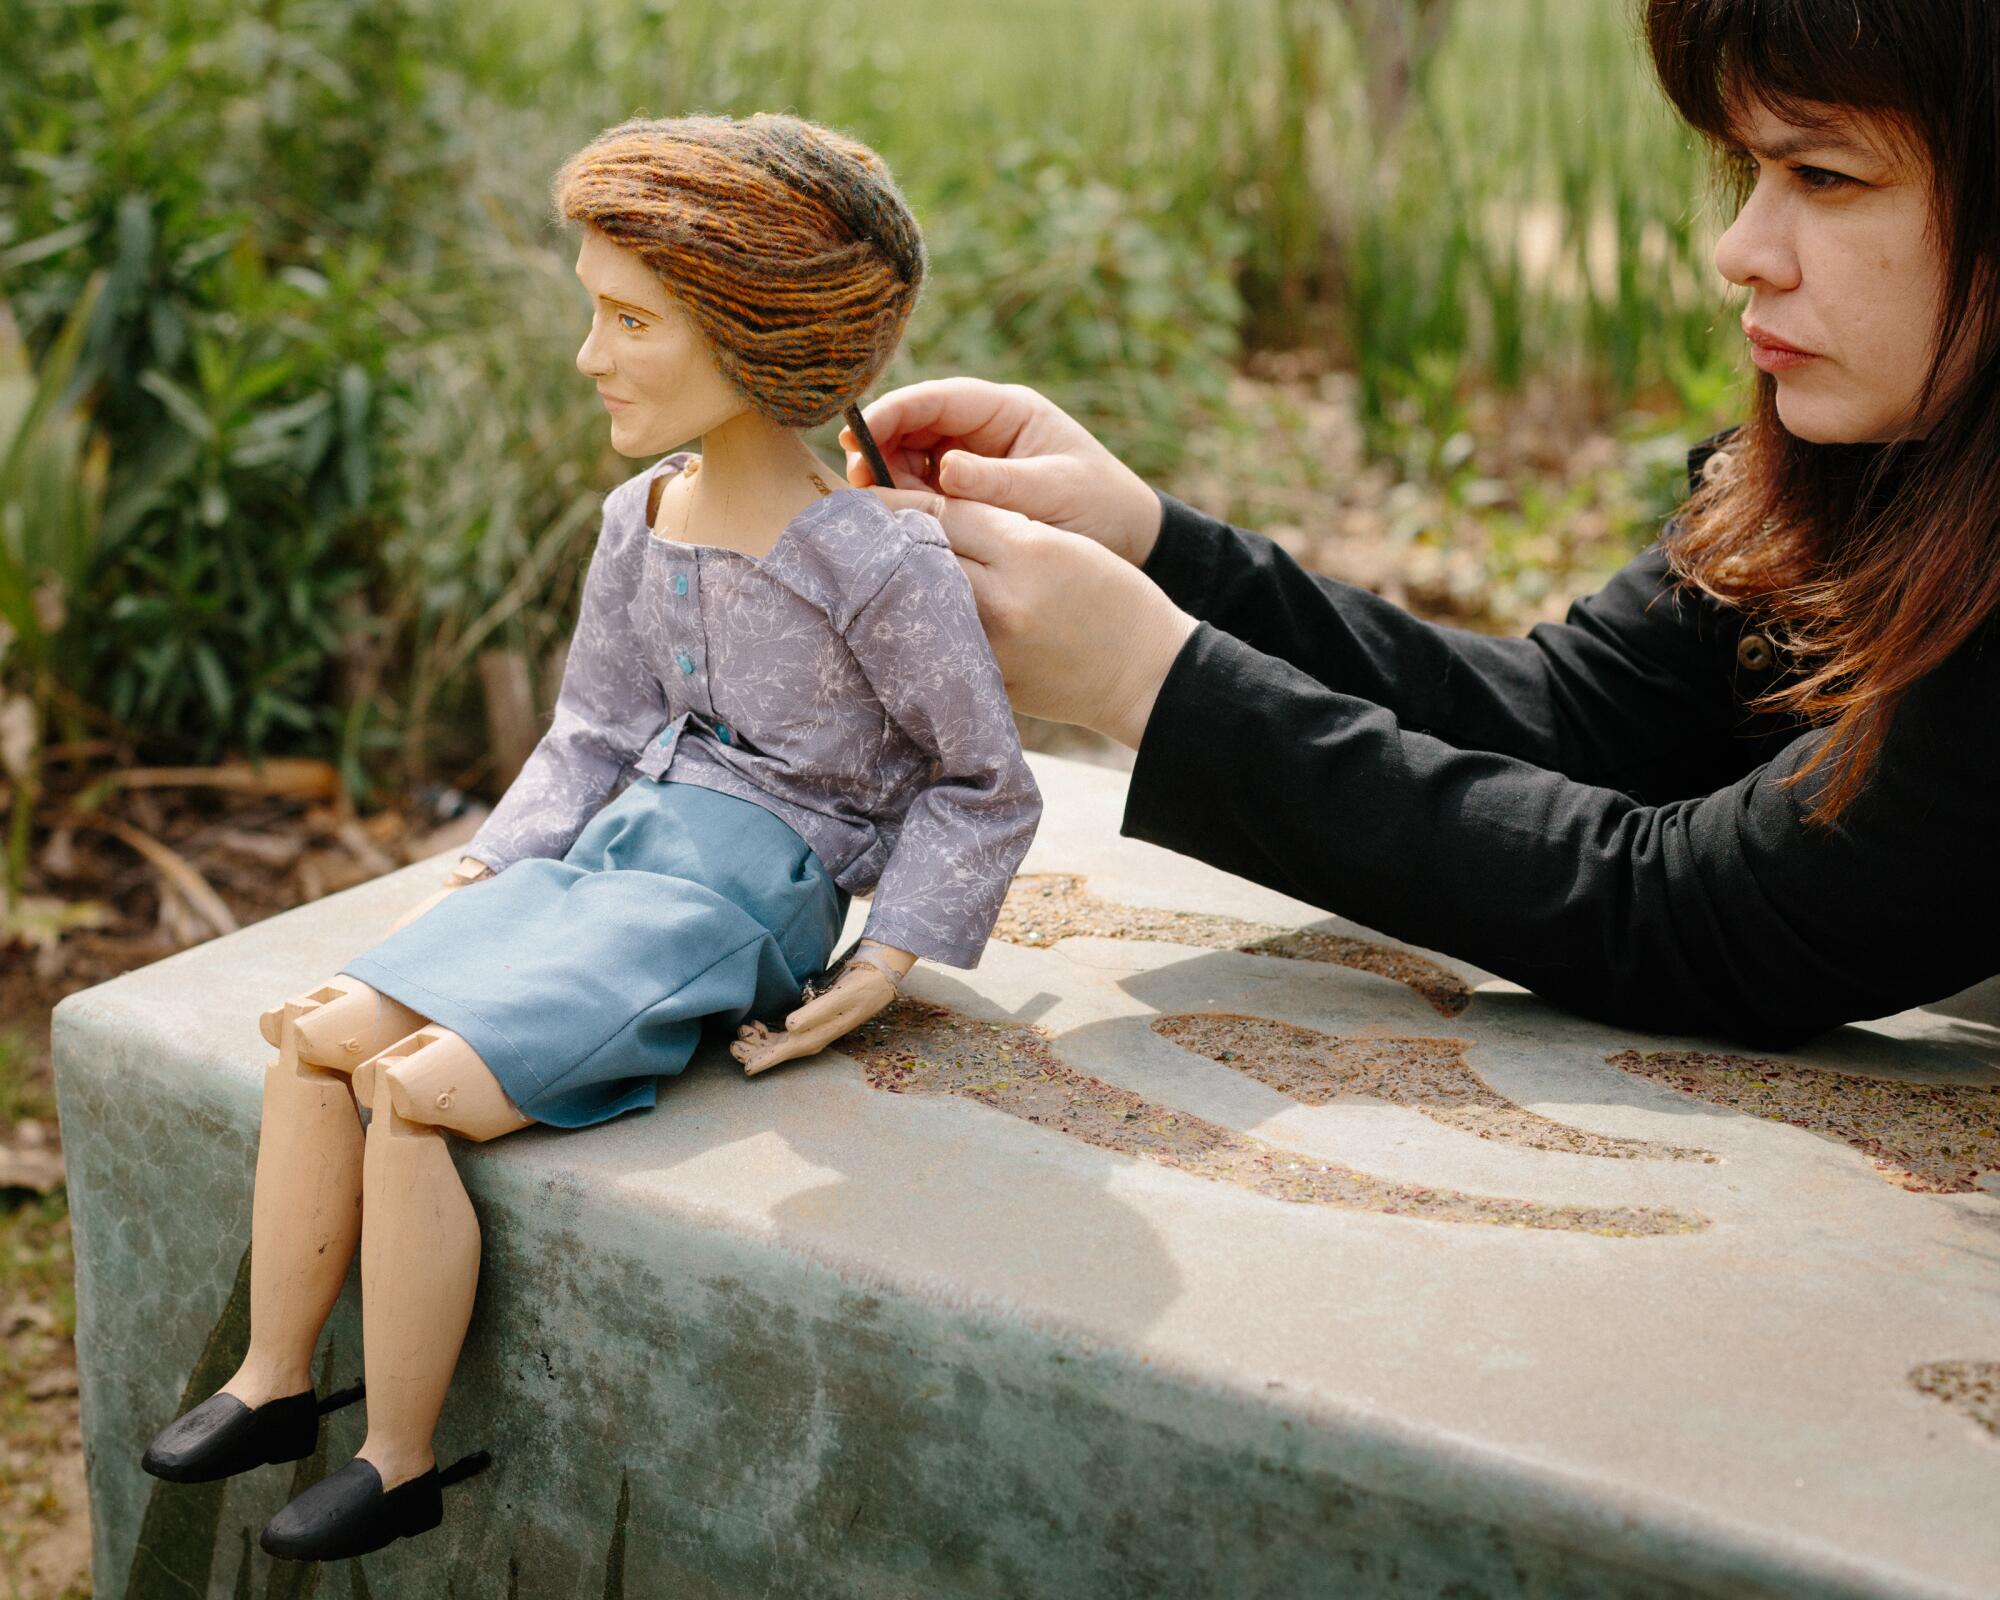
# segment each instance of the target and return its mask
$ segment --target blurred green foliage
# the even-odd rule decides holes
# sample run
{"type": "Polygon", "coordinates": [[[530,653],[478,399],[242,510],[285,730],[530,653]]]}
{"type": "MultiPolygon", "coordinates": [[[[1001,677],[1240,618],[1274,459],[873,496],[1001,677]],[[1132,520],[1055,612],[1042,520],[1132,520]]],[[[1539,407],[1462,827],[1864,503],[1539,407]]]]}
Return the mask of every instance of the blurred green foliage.
{"type": "Polygon", "coordinates": [[[322,745],[343,716],[328,670],[341,648],[338,604],[372,575],[382,447],[376,413],[394,339],[389,309],[398,295],[387,235],[449,175],[420,169],[404,180],[375,154],[421,126],[428,107],[397,6],[298,5],[279,27],[232,6],[36,5],[7,0],[4,27],[13,44],[1,69],[0,282],[31,350],[45,350],[93,272],[105,282],[84,330],[74,379],[112,450],[101,534],[90,574],[71,604],[88,615],[78,694],[143,741],[211,760],[233,745],[258,753],[284,732],[322,745]]]}
{"type": "Polygon", "coordinates": [[[75,704],[149,756],[207,761],[230,751],[336,750],[350,787],[479,773],[474,657],[503,644],[543,664],[559,646],[594,532],[595,495],[628,469],[608,457],[595,398],[570,365],[585,316],[564,237],[547,222],[546,182],[560,160],[598,128],[628,115],[785,108],[850,131],[885,153],[924,223],[934,270],[887,385],[946,370],[1031,381],[1080,413],[1143,474],[1172,470],[1190,433],[1230,424],[1230,379],[1245,344],[1333,340],[1355,372],[1372,447],[1412,471],[1451,476],[1467,390],[1559,370],[1613,409],[1640,402],[1705,423],[1732,403],[1697,207],[1700,165],[1647,84],[1623,5],[1590,0],[1468,0],[1389,144],[1358,84],[1353,42],[1328,0],[1017,0],[999,9],[924,0],[893,22],[861,1],[588,0],[562,9],[516,0],[0,0],[0,289],[38,365],[76,325],[75,367],[62,383],[108,449],[101,516],[70,604],[86,621],[60,671],[75,704]]]}

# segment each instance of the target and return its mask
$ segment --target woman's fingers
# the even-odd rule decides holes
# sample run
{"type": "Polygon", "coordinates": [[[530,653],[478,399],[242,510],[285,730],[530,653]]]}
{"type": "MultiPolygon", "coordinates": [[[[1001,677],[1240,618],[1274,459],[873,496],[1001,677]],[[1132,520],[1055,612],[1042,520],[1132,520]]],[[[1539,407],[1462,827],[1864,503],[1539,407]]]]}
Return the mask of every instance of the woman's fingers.
{"type": "Polygon", "coordinates": [[[1038,408],[1050,403],[1024,386],[999,384],[968,377],[954,377],[911,384],[880,397],[863,408],[863,417],[872,435],[886,452],[891,442],[914,448],[928,448],[948,439],[982,455],[1007,455],[1019,436],[1033,419],[1038,408]]]}
{"type": "Polygon", "coordinates": [[[965,574],[983,624],[990,626],[986,619],[994,596],[989,584],[989,576],[986,568],[983,564],[965,557],[954,555],[961,569],[965,574]]]}
{"type": "Polygon", "coordinates": [[[954,448],[939,457],[938,486],[949,496],[986,503],[1056,527],[1070,526],[1076,519],[1079,508],[1077,463],[1067,455],[998,459],[954,448]]]}
{"type": "MultiPolygon", "coordinates": [[[[1153,545],[1162,519],[1162,502],[1154,492],[1066,412],[1030,387],[957,377],[915,384],[881,397],[863,411],[897,488],[925,488],[965,500],[976,500],[1091,539],[1135,565],[1143,564],[1153,545]]],[[[876,486],[851,430],[842,434],[849,482],[860,487],[876,486]]]]}
{"type": "MultiPolygon", "coordinates": [[[[931,451],[912,447],[906,441],[893,446],[883,441],[877,441],[895,486],[909,488],[938,488],[935,456],[931,451]]],[[[851,429],[843,428],[839,436],[845,455],[845,474],[851,486],[865,488],[877,486],[873,469],[851,429]]]]}
{"type": "MultiPolygon", "coordinates": [[[[864,419],[898,486],[939,488],[935,463],[949,450],[960,450],[984,458],[1046,452],[1058,434],[1082,433],[1052,402],[1026,386],[997,384],[966,376],[915,383],[880,397],[862,410],[864,419]]],[[[852,430],[844,428],[839,439],[848,457],[846,470],[850,482],[861,487],[873,486],[873,476],[852,430]]]]}
{"type": "Polygon", "coordinates": [[[971,500],[958,499],[924,490],[875,490],[876,497],[893,510],[915,510],[925,512],[938,520],[955,554],[988,564],[1033,534],[1033,524],[1016,513],[971,500]]]}
{"type": "Polygon", "coordinates": [[[991,506],[920,491],[872,491],[895,510],[919,510],[937,518],[971,585],[980,618],[1014,707],[1025,714],[1092,727],[1136,746],[1157,689],[1196,623],[1138,568],[1099,543],[991,506]]]}

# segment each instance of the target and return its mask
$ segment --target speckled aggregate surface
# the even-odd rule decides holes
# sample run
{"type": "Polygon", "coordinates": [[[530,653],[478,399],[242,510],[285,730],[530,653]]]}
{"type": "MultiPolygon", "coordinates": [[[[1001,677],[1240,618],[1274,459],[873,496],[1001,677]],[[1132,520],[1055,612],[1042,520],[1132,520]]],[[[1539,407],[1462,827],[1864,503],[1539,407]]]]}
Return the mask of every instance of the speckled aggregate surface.
{"type": "Polygon", "coordinates": [[[1693,1051],[1626,1051],[1606,1058],[1615,1067],[1668,1085],[1705,1102],[1840,1140],[1863,1152],[1886,1179],[1907,1190],[1935,1194],[1976,1192],[1982,1173],[2000,1173],[2000,1087],[1911,1083],[1758,1058],[1693,1051]]]}
{"type": "Polygon", "coordinates": [[[1159,1017],[1151,1025],[1154,1032],[1200,1055],[1228,1065],[1307,1105],[1325,1105],[1343,1097],[1371,1098],[1409,1107],[1440,1123],[1489,1139],[1528,1148],[1618,1159],[1714,1161],[1713,1153],[1668,1143],[1595,1134],[1525,1110],[1492,1090],[1467,1062],[1468,1040],[1400,1036],[1338,1038],[1298,1024],[1242,1014],[1190,1013],[1159,1017]]]}
{"type": "Polygon", "coordinates": [[[1079,874],[1025,873],[1016,878],[1003,906],[994,936],[1016,943],[1043,948],[1076,936],[1149,940],[1343,966],[1395,980],[1424,997],[1441,1015],[1455,1016],[1470,1003],[1471,991],[1462,978],[1424,956],[1381,943],[1308,928],[1291,928],[1213,913],[1180,911],[1127,904],[1092,894],[1079,874]]]}
{"type": "Polygon", "coordinates": [[[2000,1361],[1942,1361],[1927,1364],[1912,1371],[1909,1379],[1917,1390],[1938,1400],[1962,1414],[1988,1433],[2000,1440],[2000,1361]]]}
{"type": "Polygon", "coordinates": [[[1272,1145],[1078,1072],[1061,1060],[1044,1032],[1031,1026],[980,1021],[905,997],[857,1030],[844,1050],[861,1063],[872,1086],[902,1094],[954,1094],[1104,1148],[1281,1200],[1446,1222],[1479,1223],[1594,1233],[1616,1237],[1687,1233],[1706,1227],[1706,1218],[1671,1208],[1554,1205],[1395,1182],[1272,1145]]]}

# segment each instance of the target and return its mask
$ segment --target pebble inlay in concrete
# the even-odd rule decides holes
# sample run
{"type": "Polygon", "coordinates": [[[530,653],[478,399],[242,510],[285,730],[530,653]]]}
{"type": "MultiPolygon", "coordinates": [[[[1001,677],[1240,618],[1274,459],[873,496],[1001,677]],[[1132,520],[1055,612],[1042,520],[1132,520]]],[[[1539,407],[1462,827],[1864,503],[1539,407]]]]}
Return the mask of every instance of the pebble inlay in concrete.
{"type": "Polygon", "coordinates": [[[1920,1366],[1909,1374],[1910,1381],[1920,1392],[1938,1399],[1966,1416],[2000,1440],[2000,1362],[1943,1361],[1920,1366]]]}
{"type": "Polygon", "coordinates": [[[1621,1236],[1691,1233],[1709,1226],[1706,1218],[1666,1207],[1556,1205],[1394,1182],[1284,1149],[1078,1072],[1062,1061],[1039,1026],[982,1021],[904,996],[849,1035],[839,1048],[862,1065],[870,1086],[896,1093],[960,1096],[1091,1144],[1286,1201],[1450,1222],[1482,1223],[1621,1236]]]}
{"type": "Polygon", "coordinates": [[[1425,957],[1374,942],[1314,930],[1290,928],[1228,916],[1135,906],[1104,899],[1086,890],[1082,875],[1063,873],[1023,874],[1015,879],[995,928],[995,936],[1010,943],[1048,948],[1065,938],[1085,936],[1156,941],[1344,966],[1399,981],[1424,998],[1442,1015],[1455,1016],[1469,1006],[1472,991],[1457,975],[1425,957]]]}
{"type": "Polygon", "coordinates": [[[1612,1065],[1670,1086],[1708,1103],[1798,1127],[1847,1143],[1867,1155],[1883,1177],[1909,1191],[1932,1193],[1978,1192],[1981,1173],[2000,1172],[2000,1088],[1919,1084],[1751,1058],[1696,1052],[1625,1052],[1606,1058],[1612,1065]]]}
{"type": "Polygon", "coordinates": [[[1231,1067],[1306,1105],[1324,1105],[1341,1098],[1370,1098],[1413,1109],[1439,1123],[1493,1141],[1535,1149],[1618,1159],[1715,1161],[1711,1152],[1659,1142],[1591,1133],[1526,1110],[1494,1091],[1467,1063],[1465,1039],[1416,1037],[1342,1038],[1296,1024],[1248,1015],[1206,1012],[1162,1016],[1150,1024],[1154,1032],[1191,1051],[1231,1067]]]}

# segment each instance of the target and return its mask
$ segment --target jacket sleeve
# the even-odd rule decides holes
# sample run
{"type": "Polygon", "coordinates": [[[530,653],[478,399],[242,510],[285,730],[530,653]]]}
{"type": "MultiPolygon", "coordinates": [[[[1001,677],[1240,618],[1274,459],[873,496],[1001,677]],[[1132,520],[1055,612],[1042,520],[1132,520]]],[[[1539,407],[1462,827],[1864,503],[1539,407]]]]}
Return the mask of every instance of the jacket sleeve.
{"type": "Polygon", "coordinates": [[[1032,840],[1042,811],[1039,792],[1023,755],[1001,674],[979,622],[970,585],[935,524],[927,519],[926,536],[913,543],[876,593],[855,614],[846,634],[847,644],[889,716],[935,763],[935,780],[914,799],[875,890],[862,936],[955,967],[977,966],[1014,874],[1032,840]]]}
{"type": "Polygon", "coordinates": [[[500,871],[523,857],[562,857],[665,718],[665,698],[637,637],[632,618],[646,536],[643,477],[623,484],[607,498],[601,531],[586,572],[581,602],[551,723],[519,773],[463,852],[500,871]]]}
{"type": "Polygon", "coordinates": [[[1716,1034],[1780,1048],[1840,1022],[1882,1015],[1951,993],[2000,970],[2000,921],[1966,913],[2000,892],[2000,850],[1991,810],[2000,772],[1994,644],[1975,642],[1913,690],[1894,720],[1870,787],[1831,829],[1804,817],[1821,775],[1784,787],[1826,733],[1798,734],[1771,761],[1710,793],[1654,805],[1496,752],[1460,749],[1410,727],[1389,708],[1329,688],[1295,666],[1204,623],[1192,634],[1165,680],[1137,756],[1121,832],[1189,854],[1412,943],[1458,956],[1589,1016],[1639,1028],[1716,1034]]]}
{"type": "Polygon", "coordinates": [[[1539,624],[1524,637],[1492,637],[1423,621],[1368,591],[1308,572],[1269,539],[1215,521],[1164,494],[1160,536],[1143,569],[1181,608],[1330,689],[1387,708],[1407,728],[1457,747],[1511,756],[1583,781],[1641,795],[1687,795],[1716,785],[1750,765],[1733,662],[1744,619],[1735,612],[1675,586],[1658,546],[1629,564],[1601,592],[1575,603],[1563,624],[1539,624]]]}

